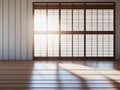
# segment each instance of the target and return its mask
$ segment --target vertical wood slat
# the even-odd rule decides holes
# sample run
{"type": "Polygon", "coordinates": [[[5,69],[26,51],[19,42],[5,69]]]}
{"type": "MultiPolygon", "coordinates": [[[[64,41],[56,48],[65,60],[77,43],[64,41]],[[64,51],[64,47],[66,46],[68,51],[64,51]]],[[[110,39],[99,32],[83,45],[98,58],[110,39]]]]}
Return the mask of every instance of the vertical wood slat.
{"type": "Polygon", "coordinates": [[[15,0],[9,0],[9,59],[11,60],[15,59],[15,0]]]}
{"type": "Polygon", "coordinates": [[[9,53],[8,48],[9,50],[8,45],[8,0],[3,0],[4,4],[3,3],[4,7],[4,10],[3,8],[4,12],[4,17],[3,15],[4,21],[3,20],[4,25],[3,27],[4,27],[3,31],[5,32],[3,32],[4,36],[3,38],[4,42],[4,47],[3,50],[4,50],[3,54],[4,52],[3,57],[4,60],[8,60],[8,51],[9,53]]]}
{"type": "Polygon", "coordinates": [[[21,60],[26,60],[27,58],[27,32],[28,34],[27,29],[27,0],[21,0],[21,60]]]}
{"type": "Polygon", "coordinates": [[[2,9],[3,11],[2,6],[2,1],[4,0],[0,0],[0,60],[4,59],[3,58],[2,45],[2,32],[3,31],[2,28],[3,30],[2,26],[3,28],[2,23],[2,11],[3,13],[2,9]]]}
{"type": "Polygon", "coordinates": [[[34,23],[33,18],[33,11],[32,4],[33,0],[28,0],[28,60],[32,60],[33,58],[33,34],[32,33],[34,28],[33,27],[34,24],[33,21],[34,23]]]}
{"type": "Polygon", "coordinates": [[[21,29],[20,25],[21,21],[20,23],[21,19],[20,21],[21,17],[20,19],[20,8],[21,2],[20,1],[22,0],[16,0],[16,42],[15,40],[16,44],[16,60],[20,60],[21,59],[20,55],[21,57],[20,52],[21,51],[20,48],[21,50],[20,46],[21,48],[20,43],[21,43],[20,41],[21,39],[21,35],[20,37],[21,33],[20,29],[21,29]]]}

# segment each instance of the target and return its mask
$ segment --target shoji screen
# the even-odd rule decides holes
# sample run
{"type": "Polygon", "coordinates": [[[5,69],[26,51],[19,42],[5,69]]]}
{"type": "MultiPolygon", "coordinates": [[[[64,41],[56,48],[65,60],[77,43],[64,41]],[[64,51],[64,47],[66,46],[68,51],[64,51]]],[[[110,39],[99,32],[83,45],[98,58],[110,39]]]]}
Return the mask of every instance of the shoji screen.
{"type": "Polygon", "coordinates": [[[84,3],[34,3],[34,27],[35,25],[34,32],[34,57],[37,58],[77,58],[96,57],[114,57],[114,35],[114,7],[114,3],[88,3],[82,2],[84,3]]]}

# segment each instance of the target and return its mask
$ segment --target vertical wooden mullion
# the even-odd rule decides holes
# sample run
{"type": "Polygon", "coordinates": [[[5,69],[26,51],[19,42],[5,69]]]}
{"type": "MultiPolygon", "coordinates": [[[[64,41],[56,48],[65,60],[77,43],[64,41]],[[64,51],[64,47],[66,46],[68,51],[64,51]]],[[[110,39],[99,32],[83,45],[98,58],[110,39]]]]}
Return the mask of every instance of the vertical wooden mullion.
{"type": "MultiPolygon", "coordinates": [[[[79,42],[80,44],[79,39],[79,33],[78,36],[78,58],[80,53],[79,52],[79,42]]],[[[79,8],[78,11],[78,31],[79,29],[79,19],[80,21],[79,14],[79,8]]]]}
{"type": "MultiPolygon", "coordinates": [[[[79,39],[79,35],[81,34],[78,34],[78,58],[80,53],[79,50],[79,43],[80,45],[79,39]]],[[[79,29],[79,19],[80,21],[79,14],[79,8],[78,11],[78,31],[79,29]]]]}
{"type": "Polygon", "coordinates": [[[61,3],[59,3],[59,59],[61,59],[61,3]]]}
{"type": "Polygon", "coordinates": [[[84,3],[84,58],[86,58],[86,3],[84,3]]]}
{"type": "MultiPolygon", "coordinates": [[[[110,19],[109,21],[110,17],[109,14],[110,16],[110,11],[108,9],[108,30],[110,30],[110,26],[109,28],[110,24],[110,19]]],[[[110,43],[109,34],[108,36],[108,56],[110,56],[110,49],[109,46],[110,48],[110,44],[109,41],[110,43]]]]}
{"type": "Polygon", "coordinates": [[[116,3],[114,3],[114,7],[113,11],[114,9],[113,14],[113,19],[114,17],[113,21],[114,19],[113,23],[114,22],[113,28],[114,26],[113,31],[114,29],[113,33],[114,31],[113,36],[114,40],[113,38],[114,41],[113,42],[113,51],[114,55],[113,53],[114,57],[113,55],[114,59],[116,56],[116,46],[115,48],[116,42],[116,36],[115,38],[116,34],[115,32],[116,30],[116,12],[115,7],[116,3]]]}

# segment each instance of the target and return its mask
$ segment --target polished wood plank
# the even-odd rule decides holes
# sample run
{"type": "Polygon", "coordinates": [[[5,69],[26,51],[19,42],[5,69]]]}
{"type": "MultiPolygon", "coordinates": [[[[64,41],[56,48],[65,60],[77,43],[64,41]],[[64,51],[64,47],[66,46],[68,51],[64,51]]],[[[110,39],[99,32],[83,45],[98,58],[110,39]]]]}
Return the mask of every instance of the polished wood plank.
{"type": "MultiPolygon", "coordinates": [[[[29,88],[27,87],[32,88],[87,88],[85,87],[86,85],[85,83],[81,84],[83,83],[79,84],[0,84],[0,88],[5,88],[3,87],[8,88],[29,88]]],[[[90,88],[100,88],[98,87],[103,88],[113,88],[120,87],[119,84],[116,84],[116,86],[112,86],[111,84],[87,84],[89,87],[90,88]]]]}
{"type": "Polygon", "coordinates": [[[120,65],[119,61],[97,60],[79,60],[71,61],[73,60],[65,61],[58,60],[50,61],[18,61],[12,60],[14,61],[0,61],[0,90],[120,90],[120,65]]]}

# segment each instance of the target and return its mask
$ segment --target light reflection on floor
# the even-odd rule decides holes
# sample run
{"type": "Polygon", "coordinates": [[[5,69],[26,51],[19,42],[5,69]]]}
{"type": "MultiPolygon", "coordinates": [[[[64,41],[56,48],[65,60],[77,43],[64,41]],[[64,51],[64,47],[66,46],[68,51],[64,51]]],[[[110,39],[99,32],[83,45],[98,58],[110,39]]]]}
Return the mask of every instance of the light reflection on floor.
{"type": "MultiPolygon", "coordinates": [[[[112,63],[109,65],[105,63],[99,63],[101,64],[95,63],[88,63],[84,65],[85,64],[75,63],[67,63],[67,64],[64,62],[48,63],[42,64],[39,62],[35,62],[34,64],[33,72],[31,78],[32,79],[38,79],[38,78],[43,80],[44,81],[43,84],[40,85],[43,87],[52,87],[56,88],[60,86],[60,87],[65,88],[73,87],[74,88],[78,87],[81,88],[85,88],[82,86],[87,86],[89,89],[86,90],[94,90],[94,88],[98,88],[98,87],[103,88],[114,88],[113,90],[117,90],[119,89],[115,89],[114,82],[112,82],[112,80],[118,83],[120,83],[120,81],[117,79],[120,79],[120,71],[114,69],[112,63]],[[44,83],[50,83],[49,85],[45,86],[44,83]],[[38,75],[34,75],[37,72],[38,75]],[[38,70],[36,72],[34,70],[38,70]],[[55,80],[59,80],[59,84],[58,81],[55,80]],[[94,65],[91,65],[92,64],[94,65]]],[[[35,87],[39,87],[39,84],[33,84],[29,86],[35,87]]],[[[31,84],[33,82],[32,80],[31,84]]],[[[63,90],[62,88],[61,90],[63,90]]],[[[99,89],[95,89],[97,90],[99,89]]]]}
{"type": "MultiPolygon", "coordinates": [[[[89,61],[88,62],[82,61],[71,62],[69,61],[63,61],[59,62],[53,61],[44,62],[40,61],[36,61],[34,62],[33,62],[26,64],[26,62],[21,64],[16,63],[18,64],[13,63],[9,64],[9,68],[7,63],[3,65],[3,64],[0,65],[0,69],[4,69],[0,71],[0,88],[6,87],[13,88],[13,87],[17,89],[11,89],[14,90],[120,90],[120,73],[119,68],[120,70],[120,66],[118,63],[108,61],[104,62],[100,61],[101,62],[94,62],[93,60],[93,63],[89,61]],[[3,82],[2,81],[6,79],[8,80],[3,82]],[[116,66],[115,65],[119,65],[116,69],[116,66]],[[19,89],[21,88],[26,88],[24,89],[19,89]]],[[[7,89],[1,89],[4,90],[9,90],[7,89]]]]}

